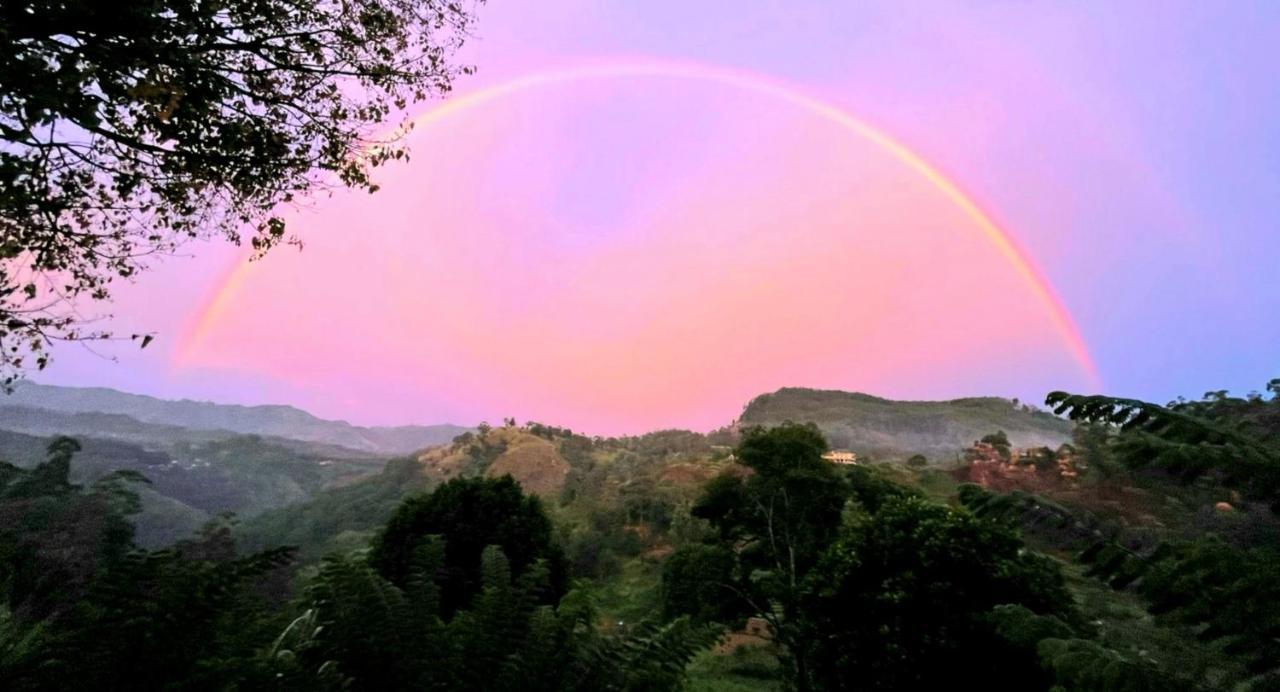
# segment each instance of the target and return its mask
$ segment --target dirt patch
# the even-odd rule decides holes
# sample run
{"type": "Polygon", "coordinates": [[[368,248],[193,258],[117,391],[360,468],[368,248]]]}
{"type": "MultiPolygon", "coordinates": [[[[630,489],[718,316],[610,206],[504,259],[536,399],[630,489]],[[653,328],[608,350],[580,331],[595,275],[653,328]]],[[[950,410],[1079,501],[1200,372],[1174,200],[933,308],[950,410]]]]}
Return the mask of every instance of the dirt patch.
{"type": "Polygon", "coordinates": [[[509,446],[485,471],[486,477],[498,477],[509,474],[528,492],[544,496],[559,493],[563,486],[570,467],[551,442],[540,438],[526,435],[509,441],[509,446]]]}

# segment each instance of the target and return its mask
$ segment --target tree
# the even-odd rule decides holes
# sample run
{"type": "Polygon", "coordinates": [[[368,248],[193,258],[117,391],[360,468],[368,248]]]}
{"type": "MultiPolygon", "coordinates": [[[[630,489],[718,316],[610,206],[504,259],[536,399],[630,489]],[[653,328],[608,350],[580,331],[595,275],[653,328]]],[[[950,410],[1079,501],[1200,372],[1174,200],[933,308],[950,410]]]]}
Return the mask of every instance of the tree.
{"type": "Polygon", "coordinates": [[[532,692],[677,689],[691,656],[714,641],[716,630],[680,618],[662,626],[645,621],[626,633],[604,636],[594,628],[599,618],[583,592],[573,590],[556,604],[541,603],[548,573],[538,564],[517,577],[499,546],[485,547],[481,557],[481,586],[469,606],[457,610],[447,622],[441,617],[439,584],[433,579],[445,562],[442,542],[428,539],[418,549],[409,579],[402,588],[391,583],[357,556],[329,556],[308,587],[302,614],[287,626],[260,663],[258,687],[275,689],[436,690],[528,690],[532,692]]]}
{"type": "Polygon", "coordinates": [[[1001,457],[1007,460],[1011,455],[1011,443],[1006,433],[1002,430],[982,437],[979,443],[991,445],[1001,457]]]}
{"type": "MultiPolygon", "coordinates": [[[[821,458],[827,442],[816,426],[788,423],[769,429],[757,427],[746,430],[735,453],[740,462],[752,470],[749,476],[723,475],[709,482],[692,513],[709,521],[718,532],[721,545],[731,550],[737,562],[733,582],[717,585],[721,592],[733,593],[747,612],[766,618],[777,641],[786,648],[794,679],[803,687],[808,678],[808,641],[800,624],[799,600],[802,582],[835,535],[850,490],[831,464],[821,458]]],[[[676,582],[667,593],[677,593],[689,588],[676,582]]]]}
{"type": "Polygon", "coordinates": [[[498,478],[457,478],[444,483],[432,492],[404,501],[373,542],[370,554],[370,564],[396,586],[403,588],[411,576],[414,554],[429,536],[439,536],[445,547],[445,557],[436,580],[440,585],[441,612],[446,618],[469,603],[482,586],[482,552],[491,544],[500,547],[517,577],[539,563],[546,563],[548,591],[541,602],[555,603],[566,591],[566,562],[560,547],[554,542],[552,526],[537,497],[527,496],[509,475],[498,478]]]}
{"type": "Polygon", "coordinates": [[[679,548],[663,564],[661,595],[665,615],[670,618],[689,614],[695,621],[730,624],[751,614],[731,586],[734,582],[735,560],[733,552],[725,546],[695,544],[679,548]]]}
{"type": "Polygon", "coordinates": [[[1027,551],[1012,529],[919,498],[891,497],[876,511],[846,524],[839,538],[807,578],[802,604],[806,635],[812,643],[812,681],[818,689],[933,689],[977,686],[989,688],[999,680],[1001,689],[1028,689],[1027,678],[1041,675],[1033,656],[1019,662],[999,655],[1001,642],[987,617],[995,606],[1012,602],[1038,613],[1069,612],[1072,601],[1055,563],[1027,551]]]}
{"type": "Polygon", "coordinates": [[[238,670],[260,644],[252,638],[263,616],[259,592],[249,593],[252,584],[291,561],[290,549],[278,549],[237,558],[226,526],[214,527],[163,552],[136,550],[127,516],[140,508],[130,486],[141,478],[133,473],[111,474],[84,488],[70,483],[68,475],[77,444],[68,438],[56,438],[49,446],[49,460],[28,471],[5,466],[0,484],[0,670],[7,689],[61,689],[83,683],[106,689],[157,689],[165,686],[226,689],[240,674],[238,670]]]}
{"type": "Polygon", "coordinates": [[[910,457],[906,462],[908,466],[915,468],[922,468],[928,465],[928,459],[923,455],[917,454],[910,457]]]}
{"type": "Polygon", "coordinates": [[[132,547],[133,529],[126,516],[139,510],[138,500],[126,485],[141,478],[131,472],[119,472],[105,476],[86,489],[70,482],[71,462],[80,445],[72,438],[58,437],[49,443],[47,460],[29,471],[0,463],[0,541],[0,593],[3,603],[18,620],[27,621],[55,618],[64,614],[85,595],[98,573],[121,561],[132,547]]]}
{"type": "Polygon", "coordinates": [[[455,77],[470,70],[450,63],[475,17],[464,4],[450,0],[228,0],[139,0],[105,3],[94,0],[34,0],[0,2],[0,376],[7,385],[26,367],[45,367],[51,341],[108,336],[85,328],[76,311],[87,302],[106,300],[113,279],[131,277],[188,239],[218,236],[239,244],[245,232],[258,254],[288,239],[280,208],[316,191],[341,186],[375,192],[371,169],[405,155],[398,129],[387,127],[410,103],[449,92],[455,77]]]}

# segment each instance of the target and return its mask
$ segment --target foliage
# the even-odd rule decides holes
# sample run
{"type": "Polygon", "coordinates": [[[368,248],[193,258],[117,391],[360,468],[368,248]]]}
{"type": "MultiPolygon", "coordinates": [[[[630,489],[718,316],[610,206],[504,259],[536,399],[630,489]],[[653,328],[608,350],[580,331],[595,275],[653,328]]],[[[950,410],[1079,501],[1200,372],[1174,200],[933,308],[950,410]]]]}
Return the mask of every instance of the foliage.
{"type": "MultiPolygon", "coordinates": [[[[834,536],[849,490],[837,474],[834,466],[820,457],[827,447],[825,439],[815,425],[786,424],[773,428],[750,428],[744,431],[735,455],[752,473],[746,476],[722,475],[709,482],[692,513],[707,520],[716,529],[722,546],[730,550],[736,559],[731,582],[716,584],[690,578],[683,570],[673,569],[670,575],[675,581],[666,588],[669,613],[690,609],[688,593],[716,591],[734,593],[736,603],[713,615],[723,617],[730,613],[746,612],[766,618],[777,641],[786,648],[797,681],[807,680],[807,641],[802,633],[799,601],[803,580],[834,536]]],[[[702,553],[701,560],[714,554],[702,553]]]]}
{"type": "Polygon", "coordinates": [[[1135,554],[1113,543],[1099,542],[1081,554],[1080,559],[1091,566],[1093,575],[1117,588],[1131,586],[1149,602],[1151,612],[1197,628],[1201,640],[1219,642],[1227,653],[1241,658],[1249,670],[1259,674],[1280,672],[1275,670],[1280,653],[1280,586],[1273,577],[1280,572],[1280,555],[1268,549],[1241,550],[1210,537],[1186,543],[1163,544],[1150,555],[1135,554]]]}
{"type": "Polygon", "coordinates": [[[846,491],[832,465],[821,458],[827,443],[815,425],[787,424],[770,429],[756,428],[746,430],[736,453],[740,463],[755,472],[745,478],[729,475],[721,476],[708,484],[693,514],[711,522],[725,539],[740,539],[753,544],[747,554],[753,561],[752,567],[776,569],[786,573],[785,580],[794,585],[805,570],[812,565],[833,534],[846,497],[846,491]]]}
{"type": "Polygon", "coordinates": [[[973,486],[962,488],[961,501],[980,515],[1013,519],[1059,546],[1075,551],[1077,561],[1088,567],[1086,575],[1116,589],[1132,590],[1147,603],[1147,608],[1167,626],[1182,625],[1228,660],[1237,659],[1240,668],[1264,675],[1280,654],[1276,644],[1280,626],[1280,612],[1275,605],[1280,594],[1272,576],[1280,570],[1280,556],[1272,549],[1234,547],[1211,535],[1189,540],[1152,543],[1134,541],[1122,531],[1060,505],[1023,493],[995,494],[973,486]]]}
{"type": "MultiPolygon", "coordinates": [[[[1153,612],[1198,628],[1204,640],[1221,642],[1227,652],[1240,657],[1253,672],[1274,677],[1280,674],[1274,663],[1280,659],[1280,595],[1273,576],[1280,572],[1280,555],[1271,544],[1254,548],[1235,546],[1211,537],[1165,544],[1152,551],[1138,554],[1114,542],[1097,541],[1081,554],[1081,560],[1092,565],[1093,573],[1117,587],[1131,586],[1147,599],[1153,612]]],[[[1164,406],[1130,400],[1051,393],[1049,401],[1075,418],[1119,427],[1112,446],[1121,463],[1133,468],[1156,467],[1170,471],[1185,479],[1207,477],[1269,504],[1274,512],[1280,512],[1280,379],[1268,383],[1269,398],[1257,394],[1244,398],[1230,397],[1224,392],[1210,392],[1201,401],[1180,401],[1164,406]]]]}
{"type": "Polygon", "coordinates": [[[1010,458],[1011,452],[1011,443],[1007,435],[1002,429],[998,431],[984,436],[978,442],[989,445],[995,449],[1000,456],[1006,460],[1010,458]]]}
{"type": "Polygon", "coordinates": [[[682,614],[728,623],[753,615],[766,619],[774,642],[781,646],[789,682],[798,689],[903,689],[941,685],[956,680],[989,686],[997,678],[1009,689],[1031,688],[1047,680],[1034,651],[1015,652],[997,633],[989,615],[997,604],[1020,603],[1039,613],[1058,613],[1074,619],[1070,598],[1055,562],[1027,551],[1018,536],[1007,526],[929,502],[876,466],[836,467],[820,458],[826,443],[815,426],[789,424],[770,429],[747,429],[735,454],[751,473],[722,475],[708,482],[693,512],[709,521],[718,533],[705,545],[688,545],[675,552],[664,566],[663,605],[669,615],[682,614]]]}
{"type": "Polygon", "coordinates": [[[1167,406],[1122,398],[1051,393],[1046,400],[1056,411],[1078,421],[1115,426],[1121,434],[1114,437],[1111,446],[1119,461],[1130,468],[1160,468],[1186,480],[1209,476],[1256,499],[1269,503],[1275,511],[1280,512],[1280,379],[1267,385],[1272,397],[1231,398],[1222,392],[1209,393],[1204,400],[1175,402],[1167,406]]]}
{"type": "Polygon", "coordinates": [[[59,616],[88,592],[95,575],[122,561],[131,546],[133,529],[124,516],[138,510],[136,499],[123,484],[138,479],[132,474],[109,475],[86,489],[71,483],[69,475],[73,456],[80,445],[70,438],[57,438],[49,444],[47,460],[29,471],[0,463],[0,592],[13,616],[26,622],[59,616]]]}
{"type": "Polygon", "coordinates": [[[993,609],[990,619],[999,635],[1017,650],[1039,659],[1046,678],[1039,681],[1040,686],[1052,685],[1054,689],[1071,690],[1120,690],[1158,692],[1195,689],[1189,683],[1159,670],[1155,665],[1141,658],[1127,656],[1090,638],[1078,636],[1076,629],[1053,615],[1039,615],[1022,605],[1006,604],[993,609]]]}
{"type": "Polygon", "coordinates": [[[719,651],[705,651],[696,656],[688,668],[688,689],[694,692],[775,692],[781,688],[781,680],[779,662],[773,647],[767,644],[743,645],[734,647],[727,653],[719,651]]]}
{"type": "MultiPolygon", "coordinates": [[[[899,688],[958,684],[1006,689],[1112,689],[1267,688],[1277,674],[1276,557],[1265,524],[1217,540],[1183,529],[1158,531],[1082,511],[1072,495],[997,494],[969,484],[958,489],[961,508],[948,507],[957,486],[935,482],[940,472],[894,464],[837,466],[820,459],[826,443],[815,426],[742,430],[732,463],[691,434],[673,432],[623,439],[566,437],[547,425],[538,444],[576,444],[575,471],[584,471],[577,493],[547,510],[509,478],[451,480],[430,494],[405,498],[434,485],[430,460],[398,459],[377,476],[325,491],[290,512],[269,513],[240,527],[220,524],[164,552],[133,551],[126,517],[138,507],[137,476],[77,477],[76,444],[63,439],[32,469],[0,465],[0,528],[1,586],[9,606],[0,607],[0,673],[11,687],[45,689],[88,678],[115,687],[253,689],[673,689],[685,681],[718,689],[755,689],[779,683],[802,689],[899,688]],[[773,640],[738,659],[741,633],[708,652],[719,631],[754,616],[766,619],[773,640]],[[231,536],[252,539],[250,548],[298,539],[321,562],[293,571],[287,549],[238,556],[231,536]],[[1078,552],[1067,593],[1057,563],[1028,550],[1009,525],[1017,522],[1032,543],[1059,555],[1078,552]]],[[[1092,423],[1074,453],[1095,453],[1113,486],[1162,475],[1121,455],[1131,431],[1092,423]]],[[[1213,420],[1272,446],[1269,400],[1258,396],[1213,420]]],[[[461,439],[437,458],[464,461],[468,447],[523,433],[507,427],[461,439]]],[[[1210,469],[1184,495],[1212,505],[1226,476],[1210,469]]],[[[1271,514],[1233,498],[1239,509],[1215,514],[1240,524],[1271,514]]],[[[1094,493],[1099,478],[1085,474],[1071,493],[1094,493]]],[[[230,454],[253,457],[256,449],[218,443],[230,454]]],[[[1151,492],[1175,492],[1167,478],[1151,492]]],[[[268,455],[268,465],[293,463],[268,455]]]]}
{"type": "Polygon", "coordinates": [[[1028,553],[1011,529],[912,496],[888,499],[876,512],[848,523],[817,569],[808,575],[803,607],[811,650],[813,683],[820,689],[922,689],[947,685],[988,686],[997,678],[1006,689],[1026,689],[1039,673],[1036,665],[1000,654],[1000,643],[985,616],[996,605],[1015,602],[1041,613],[1069,612],[1071,603],[1058,570],[1048,559],[1028,553]]]}
{"type": "Polygon", "coordinates": [[[482,552],[490,545],[500,546],[509,561],[512,573],[521,575],[539,562],[545,563],[548,573],[547,589],[542,602],[555,603],[566,590],[565,562],[561,548],[554,542],[552,527],[537,498],[524,495],[517,483],[507,475],[499,479],[459,478],[446,482],[431,493],[405,501],[374,540],[370,554],[370,563],[393,584],[403,587],[410,578],[413,558],[425,537],[439,535],[446,546],[445,561],[440,568],[441,610],[446,617],[465,605],[481,590],[482,552]]]}
{"type": "Polygon", "coordinates": [[[201,537],[160,552],[133,551],[125,513],[136,510],[130,490],[109,478],[85,490],[69,484],[67,475],[76,444],[63,438],[50,446],[50,461],[28,472],[9,473],[0,504],[0,511],[17,522],[8,526],[2,541],[4,622],[0,630],[0,676],[14,689],[48,689],[66,686],[68,680],[89,680],[103,689],[159,688],[179,679],[200,686],[222,686],[237,675],[231,661],[252,655],[252,647],[231,633],[250,633],[260,620],[258,608],[247,607],[250,599],[245,587],[292,560],[287,548],[235,559],[226,529],[212,528],[201,537]]]}
{"type": "MultiPolygon", "coordinates": [[[[595,630],[596,610],[582,592],[572,591],[557,602],[546,603],[551,577],[546,561],[539,560],[518,574],[498,544],[485,547],[480,558],[480,586],[471,600],[446,614],[444,588],[448,585],[449,538],[432,535],[418,541],[403,586],[392,583],[361,556],[330,556],[307,588],[302,615],[289,625],[267,654],[266,671],[296,687],[336,686],[353,689],[590,690],[673,690],[693,654],[712,643],[716,630],[679,619],[664,625],[645,623],[609,636],[595,630]]],[[[456,500],[445,485],[436,491],[456,500]]],[[[473,532],[455,533],[466,541],[473,532]]]]}
{"type": "Polygon", "coordinates": [[[687,615],[699,622],[713,622],[732,624],[745,618],[750,612],[744,609],[744,604],[733,587],[736,566],[734,553],[723,545],[700,545],[695,544],[680,548],[667,559],[663,566],[662,583],[662,601],[665,614],[670,618],[687,615]]]}
{"type": "Polygon", "coordinates": [[[44,367],[49,340],[101,337],[101,332],[82,332],[75,299],[106,300],[111,280],[132,276],[189,238],[221,236],[239,243],[242,229],[251,227],[253,249],[262,253],[286,237],[278,207],[335,184],[374,192],[371,168],[405,155],[396,136],[376,133],[411,102],[447,92],[461,69],[449,63],[473,19],[461,4],[439,0],[225,0],[221,2],[148,1],[121,3],[74,0],[6,3],[0,8],[0,299],[0,372],[8,383],[24,366],[44,367]]]}
{"type": "MultiPolygon", "coordinates": [[[[28,598],[15,600],[23,614],[0,606],[0,674],[9,689],[59,689],[86,679],[105,689],[277,689],[670,690],[679,686],[690,658],[714,642],[719,629],[680,618],[664,623],[643,621],[611,633],[597,631],[598,613],[583,592],[573,591],[561,598],[552,568],[558,558],[539,504],[507,479],[446,483],[430,498],[409,499],[379,537],[385,563],[394,565],[394,546],[412,541],[399,584],[389,580],[363,553],[330,555],[306,579],[301,599],[284,609],[283,570],[292,560],[292,550],[281,548],[238,558],[228,525],[210,526],[201,536],[160,552],[130,551],[127,539],[110,562],[94,565],[77,591],[50,594],[58,606],[46,614],[31,611],[28,598]],[[475,589],[464,602],[447,602],[471,547],[488,536],[500,541],[482,546],[477,559],[475,589]],[[504,539],[525,563],[517,569],[500,543],[504,539]]],[[[120,517],[128,487],[79,489],[66,478],[75,444],[63,440],[50,450],[50,461],[33,471],[0,466],[0,508],[40,500],[67,504],[82,496],[98,498],[101,511],[120,517]]],[[[10,597],[16,572],[31,573],[32,554],[5,543],[5,595],[10,597]]],[[[107,542],[100,533],[84,533],[99,552],[107,542]]],[[[79,513],[65,521],[83,524],[92,518],[79,513]]]]}
{"type": "Polygon", "coordinates": [[[253,631],[259,615],[256,607],[243,607],[252,597],[245,589],[252,582],[291,561],[291,550],[281,549],[238,559],[196,559],[177,548],[163,551],[133,553],[99,579],[88,596],[47,639],[41,668],[61,679],[93,680],[104,689],[159,688],[183,679],[200,686],[215,686],[238,676],[236,661],[252,656],[252,645],[238,637],[253,631]]]}
{"type": "Polygon", "coordinates": [[[639,692],[675,689],[683,681],[687,665],[698,652],[714,644],[719,636],[719,628],[696,624],[687,618],[677,618],[662,625],[651,621],[642,622],[624,636],[598,637],[588,643],[586,649],[585,664],[571,688],[583,690],[622,690],[639,692]]]}

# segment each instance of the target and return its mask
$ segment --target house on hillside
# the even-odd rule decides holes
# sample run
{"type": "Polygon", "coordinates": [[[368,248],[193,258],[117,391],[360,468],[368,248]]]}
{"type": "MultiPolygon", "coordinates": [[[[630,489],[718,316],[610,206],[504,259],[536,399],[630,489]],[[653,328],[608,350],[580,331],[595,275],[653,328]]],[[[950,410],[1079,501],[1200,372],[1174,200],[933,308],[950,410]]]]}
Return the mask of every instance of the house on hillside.
{"type": "Polygon", "coordinates": [[[853,452],[846,450],[830,450],[822,455],[822,458],[836,464],[848,465],[857,464],[857,455],[853,452]]]}

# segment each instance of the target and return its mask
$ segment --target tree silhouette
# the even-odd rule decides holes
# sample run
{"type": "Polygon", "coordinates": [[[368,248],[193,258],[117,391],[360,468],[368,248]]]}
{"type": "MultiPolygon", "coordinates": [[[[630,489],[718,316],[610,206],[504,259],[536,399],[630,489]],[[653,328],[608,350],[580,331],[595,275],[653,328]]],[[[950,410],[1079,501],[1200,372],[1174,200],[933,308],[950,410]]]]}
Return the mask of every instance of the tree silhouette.
{"type": "Polygon", "coordinates": [[[188,239],[219,236],[239,243],[246,232],[254,249],[261,253],[287,238],[279,207],[317,190],[340,185],[374,192],[370,169],[406,154],[386,124],[412,102],[447,92],[462,69],[449,63],[474,17],[461,3],[444,0],[223,0],[219,2],[156,0],[105,3],[94,0],[35,0],[0,4],[0,374],[8,384],[25,367],[44,367],[52,340],[105,337],[102,331],[86,331],[76,309],[107,298],[112,279],[131,277],[188,239]]]}

